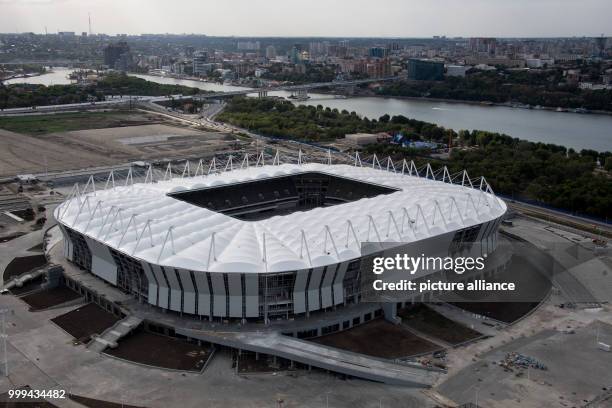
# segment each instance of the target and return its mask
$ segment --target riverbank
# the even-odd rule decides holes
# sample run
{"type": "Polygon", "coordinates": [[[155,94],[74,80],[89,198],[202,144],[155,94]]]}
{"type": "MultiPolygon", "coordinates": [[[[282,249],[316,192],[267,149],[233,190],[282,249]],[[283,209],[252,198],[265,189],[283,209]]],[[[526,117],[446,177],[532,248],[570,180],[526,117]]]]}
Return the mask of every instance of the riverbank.
{"type": "Polygon", "coordinates": [[[14,75],[11,76],[6,78],[0,78],[0,83],[3,83],[4,81],[8,81],[22,78],[25,79],[33,78],[41,76],[47,74],[53,73],[53,71],[51,70],[47,70],[44,72],[30,73],[14,75]]]}
{"type": "Polygon", "coordinates": [[[573,109],[567,109],[555,107],[541,106],[532,107],[528,105],[524,106],[510,102],[498,103],[486,101],[475,101],[454,99],[421,97],[397,96],[389,96],[376,94],[372,97],[393,98],[411,100],[417,100],[433,102],[457,103],[481,106],[502,107],[517,109],[549,111],[559,113],[572,113],[598,115],[612,115],[612,111],[588,110],[580,111],[581,108],[573,109]]]}
{"type": "MultiPolygon", "coordinates": [[[[234,87],[241,87],[241,85],[233,85],[235,84],[227,85],[221,81],[214,81],[206,79],[200,77],[196,77],[192,76],[168,73],[164,74],[155,72],[142,73],[132,72],[127,72],[127,75],[139,77],[140,76],[151,76],[161,78],[175,79],[177,80],[192,81],[200,83],[223,86],[234,87]]],[[[257,90],[254,88],[254,92],[257,90]]]]}
{"type": "MultiPolygon", "coordinates": [[[[321,105],[333,109],[354,111],[361,116],[376,119],[383,115],[402,115],[406,117],[439,125],[457,131],[464,129],[471,130],[476,129],[507,134],[517,138],[536,142],[549,143],[566,146],[576,150],[589,149],[600,151],[612,150],[611,142],[612,116],[608,111],[601,114],[570,114],[560,115],[552,109],[523,109],[501,104],[483,104],[479,102],[417,97],[394,97],[383,95],[376,95],[373,90],[364,92],[360,88],[357,95],[349,95],[346,99],[333,97],[341,93],[339,89],[326,91],[322,90],[309,94],[312,98],[306,101],[292,101],[299,105],[321,105]]],[[[132,75],[153,82],[170,85],[181,85],[206,91],[224,92],[249,89],[253,88],[224,85],[212,82],[139,74],[132,75]]],[[[66,77],[70,70],[54,67],[54,73],[15,81],[47,85],[66,84],[70,82],[66,77]]],[[[291,92],[276,91],[268,94],[287,98],[291,92]]]]}
{"type": "MultiPolygon", "coordinates": [[[[592,110],[581,110],[581,108],[573,109],[568,109],[556,107],[544,106],[536,106],[524,105],[516,103],[508,102],[499,103],[487,101],[477,101],[457,99],[424,97],[402,96],[388,95],[380,94],[369,90],[367,91],[352,95],[347,95],[348,98],[353,97],[374,97],[386,99],[394,99],[433,102],[442,102],[452,104],[452,103],[486,107],[488,106],[495,107],[503,107],[515,109],[550,111],[558,113],[574,113],[583,114],[606,115],[612,115],[612,111],[592,110]]],[[[338,94],[331,92],[317,92],[321,93],[338,94]]]]}
{"type": "MultiPolygon", "coordinates": [[[[518,103],[508,102],[499,103],[487,101],[478,101],[458,99],[423,97],[387,95],[378,93],[369,89],[359,89],[353,93],[343,92],[341,87],[337,90],[321,88],[316,90],[314,94],[329,95],[333,96],[338,95],[342,95],[347,99],[364,97],[365,98],[378,98],[390,100],[407,100],[411,101],[438,102],[453,104],[461,104],[485,107],[502,107],[516,109],[554,112],[559,113],[575,113],[580,114],[603,115],[609,116],[612,115],[612,111],[594,110],[588,110],[581,108],[574,109],[545,106],[537,106],[523,105],[518,103]]],[[[254,88],[255,93],[258,88],[254,88]]],[[[274,92],[269,89],[268,92],[274,92]]]]}

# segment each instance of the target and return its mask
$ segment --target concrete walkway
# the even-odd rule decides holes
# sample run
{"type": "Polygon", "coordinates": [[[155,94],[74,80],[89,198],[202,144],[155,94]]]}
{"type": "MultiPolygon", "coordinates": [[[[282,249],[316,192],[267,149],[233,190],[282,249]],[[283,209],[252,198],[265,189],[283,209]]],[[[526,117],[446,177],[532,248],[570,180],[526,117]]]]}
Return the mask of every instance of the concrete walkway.
{"type": "Polygon", "coordinates": [[[177,333],[230,347],[268,354],[324,369],[360,378],[396,385],[402,385],[414,387],[430,387],[436,380],[439,373],[416,365],[400,364],[382,360],[321,345],[270,332],[251,332],[247,333],[235,332],[216,332],[184,329],[180,330],[176,329],[177,333]]]}
{"type": "Polygon", "coordinates": [[[508,325],[484,316],[475,314],[452,305],[444,304],[439,305],[432,303],[428,305],[431,309],[449,319],[462,324],[467,327],[489,336],[494,336],[498,334],[500,329],[508,325]]]}
{"type": "Polygon", "coordinates": [[[38,255],[42,254],[42,251],[29,251],[27,250],[41,243],[43,239],[43,230],[38,230],[26,234],[4,243],[0,244],[0,289],[3,289],[3,278],[6,267],[12,262],[14,258],[26,256],[38,255]]]}

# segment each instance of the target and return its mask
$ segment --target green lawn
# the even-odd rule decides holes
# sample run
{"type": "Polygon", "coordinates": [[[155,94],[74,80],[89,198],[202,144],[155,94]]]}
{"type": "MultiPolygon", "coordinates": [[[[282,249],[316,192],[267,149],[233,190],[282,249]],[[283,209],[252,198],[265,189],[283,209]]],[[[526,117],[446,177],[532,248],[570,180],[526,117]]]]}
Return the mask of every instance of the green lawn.
{"type": "Polygon", "coordinates": [[[90,129],[94,129],[114,127],[136,125],[145,123],[149,120],[147,116],[125,111],[115,111],[111,112],[91,112],[69,113],[12,117],[0,117],[0,129],[5,129],[10,131],[32,135],[38,135],[56,132],[61,132],[90,129]]]}

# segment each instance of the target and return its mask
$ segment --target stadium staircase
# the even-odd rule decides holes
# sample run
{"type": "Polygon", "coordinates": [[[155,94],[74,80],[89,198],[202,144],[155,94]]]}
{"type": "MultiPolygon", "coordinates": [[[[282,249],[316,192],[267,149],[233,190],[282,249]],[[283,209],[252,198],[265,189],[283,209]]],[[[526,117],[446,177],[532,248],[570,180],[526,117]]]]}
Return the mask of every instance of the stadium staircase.
{"type": "Polygon", "coordinates": [[[143,320],[140,318],[130,315],[121,320],[106,330],[99,336],[94,337],[86,347],[99,353],[108,347],[114,348],[117,347],[118,341],[123,337],[124,337],[141,324],[143,320]]]}

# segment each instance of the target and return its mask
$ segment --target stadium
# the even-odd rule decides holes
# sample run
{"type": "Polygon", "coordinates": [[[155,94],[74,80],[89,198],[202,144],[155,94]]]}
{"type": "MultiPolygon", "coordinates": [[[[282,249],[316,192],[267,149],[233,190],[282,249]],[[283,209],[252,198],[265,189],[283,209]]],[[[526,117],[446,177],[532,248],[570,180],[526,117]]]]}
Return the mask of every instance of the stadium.
{"type": "MultiPolygon", "coordinates": [[[[481,256],[491,253],[497,245],[497,230],[506,211],[505,203],[495,196],[483,177],[472,181],[465,171],[452,175],[444,168],[434,173],[429,165],[419,172],[413,162],[396,164],[389,160],[385,167],[375,158],[367,165],[356,158],[354,164],[281,163],[277,156],[272,164],[248,164],[248,157],[238,169],[229,161],[223,171],[217,170],[214,160],[207,169],[201,162],[192,176],[187,164],[182,177],[172,177],[170,166],[163,180],[155,180],[150,168],[143,182],[134,183],[130,173],[124,185],[116,185],[111,172],[105,190],[96,190],[92,181],[81,191],[76,190],[54,213],[63,234],[65,258],[120,290],[164,312],[191,316],[220,322],[267,323],[273,320],[310,320],[315,328],[326,323],[313,318],[333,310],[342,310],[343,319],[362,319],[360,275],[364,243],[407,243],[415,252],[446,256],[459,254],[481,256]]],[[[376,305],[374,309],[381,315],[383,306],[376,305]]]]}

